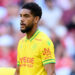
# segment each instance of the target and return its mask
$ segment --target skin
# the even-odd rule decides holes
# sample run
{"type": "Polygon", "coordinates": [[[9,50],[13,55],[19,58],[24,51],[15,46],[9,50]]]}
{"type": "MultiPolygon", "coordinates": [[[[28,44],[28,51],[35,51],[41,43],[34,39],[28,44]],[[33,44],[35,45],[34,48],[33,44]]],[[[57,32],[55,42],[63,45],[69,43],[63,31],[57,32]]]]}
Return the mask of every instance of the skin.
{"type": "Polygon", "coordinates": [[[19,71],[20,67],[21,66],[17,66],[16,70],[15,75],[20,75],[20,69],[19,71]]]}
{"type": "MultiPolygon", "coordinates": [[[[21,21],[21,28],[19,29],[24,30],[26,30],[27,27],[32,27],[30,30],[26,32],[28,40],[29,39],[30,39],[34,33],[35,33],[37,29],[37,25],[39,20],[39,16],[37,16],[35,17],[31,12],[29,9],[22,9],[20,13],[21,21]]],[[[55,75],[55,64],[48,64],[44,66],[46,71],[47,71],[47,75],[55,75]]],[[[16,70],[15,75],[20,75],[19,67],[20,69],[19,65],[16,70]]]]}
{"type": "Polygon", "coordinates": [[[55,72],[55,64],[53,63],[49,64],[47,64],[44,66],[47,73],[47,75],[56,75],[55,72]]]}
{"type": "Polygon", "coordinates": [[[47,0],[49,1],[45,1],[47,6],[49,7],[47,8],[53,9],[54,5],[54,1],[52,0],[53,1],[47,0]]]}

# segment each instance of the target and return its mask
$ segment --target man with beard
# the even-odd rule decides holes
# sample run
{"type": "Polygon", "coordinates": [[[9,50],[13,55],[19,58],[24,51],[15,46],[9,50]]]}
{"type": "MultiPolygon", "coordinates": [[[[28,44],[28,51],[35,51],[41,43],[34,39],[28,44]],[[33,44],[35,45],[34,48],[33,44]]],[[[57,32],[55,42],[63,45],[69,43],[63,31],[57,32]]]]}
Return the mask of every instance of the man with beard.
{"type": "Polygon", "coordinates": [[[41,32],[37,29],[37,25],[41,17],[42,13],[42,11],[40,7],[35,3],[31,2],[32,3],[28,3],[24,4],[24,5],[21,10],[20,14],[21,20],[21,31],[22,33],[26,33],[26,36],[20,40],[18,45],[17,60],[17,66],[18,64],[15,75],[55,75],[55,62],[54,47],[52,41],[49,39],[47,35],[42,32],[41,32]]]}

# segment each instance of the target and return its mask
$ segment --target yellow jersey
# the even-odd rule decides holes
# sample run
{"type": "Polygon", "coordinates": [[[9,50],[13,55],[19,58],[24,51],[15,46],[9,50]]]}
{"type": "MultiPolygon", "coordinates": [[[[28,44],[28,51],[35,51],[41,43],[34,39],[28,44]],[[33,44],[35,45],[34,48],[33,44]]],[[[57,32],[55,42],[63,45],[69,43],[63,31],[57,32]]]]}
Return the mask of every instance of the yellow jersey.
{"type": "Polygon", "coordinates": [[[15,73],[16,69],[14,68],[0,68],[0,75],[15,75],[15,73]]]}
{"type": "Polygon", "coordinates": [[[28,40],[26,36],[19,41],[17,55],[17,65],[20,66],[20,75],[47,75],[47,73],[44,68],[44,65],[51,63],[55,63],[55,62],[54,47],[52,42],[48,37],[47,35],[42,32],[41,33],[38,29],[33,36],[29,39],[28,40]]]}

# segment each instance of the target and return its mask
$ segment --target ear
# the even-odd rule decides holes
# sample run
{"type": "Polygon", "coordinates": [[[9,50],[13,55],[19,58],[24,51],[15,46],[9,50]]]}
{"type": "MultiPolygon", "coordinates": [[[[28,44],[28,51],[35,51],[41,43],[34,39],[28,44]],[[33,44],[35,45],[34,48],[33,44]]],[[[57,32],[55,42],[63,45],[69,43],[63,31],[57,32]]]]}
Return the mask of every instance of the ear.
{"type": "Polygon", "coordinates": [[[34,20],[36,24],[37,24],[40,18],[38,17],[40,16],[36,16],[34,20]]]}

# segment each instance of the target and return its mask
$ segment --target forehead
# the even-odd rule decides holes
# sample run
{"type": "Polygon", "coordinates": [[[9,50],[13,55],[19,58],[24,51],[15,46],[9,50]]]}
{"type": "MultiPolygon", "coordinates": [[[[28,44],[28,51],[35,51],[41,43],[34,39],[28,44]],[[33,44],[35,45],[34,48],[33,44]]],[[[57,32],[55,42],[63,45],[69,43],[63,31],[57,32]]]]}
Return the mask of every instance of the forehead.
{"type": "Polygon", "coordinates": [[[31,14],[31,10],[27,9],[21,9],[20,14],[31,14]]]}

